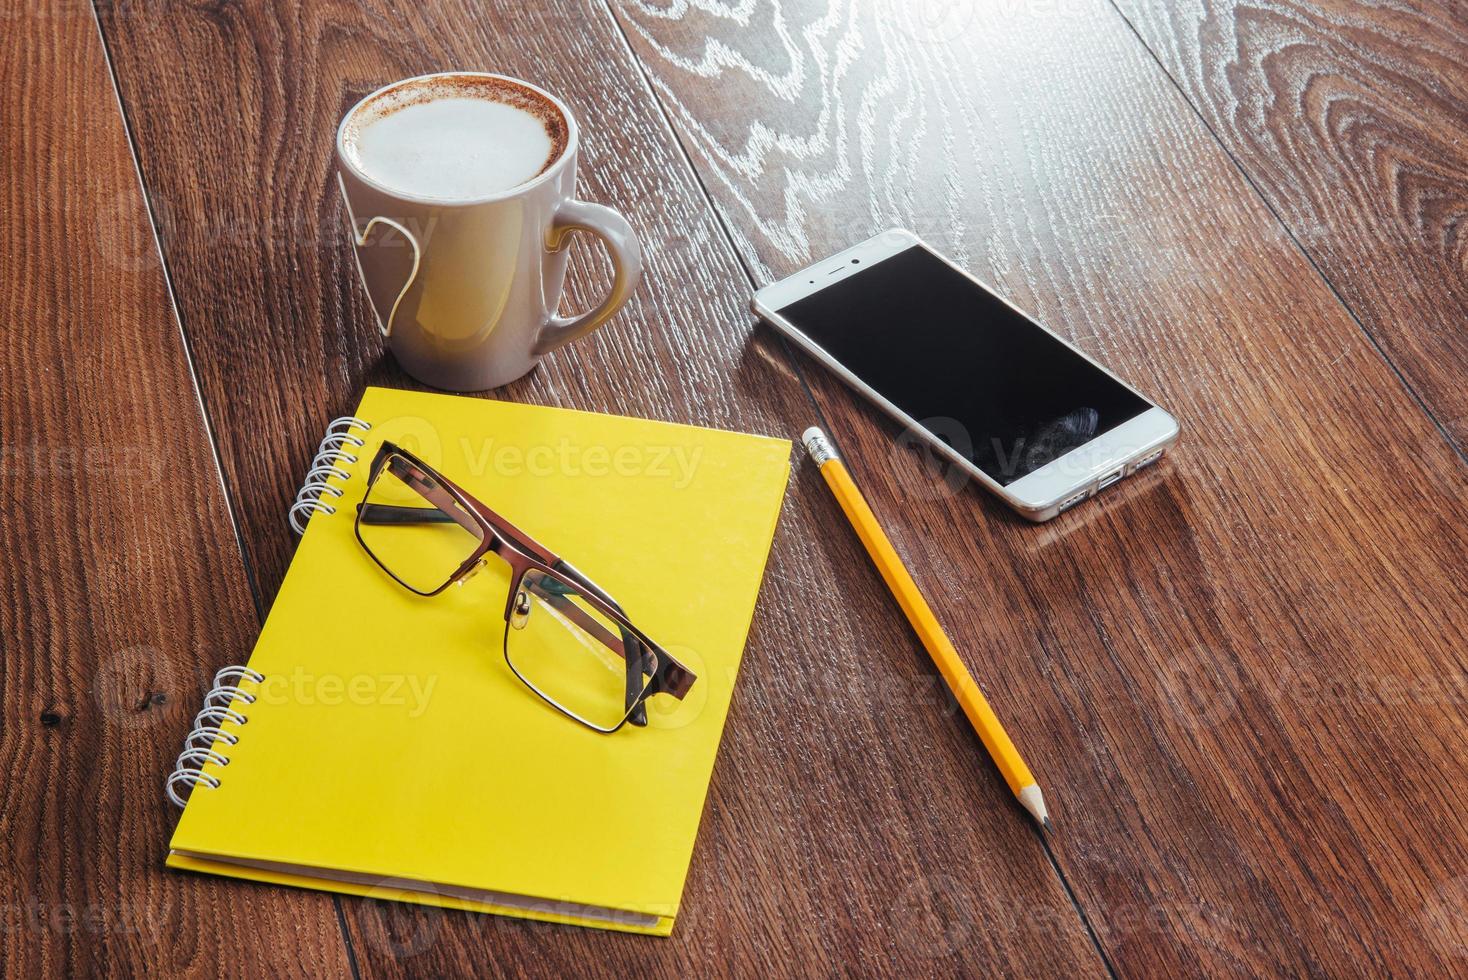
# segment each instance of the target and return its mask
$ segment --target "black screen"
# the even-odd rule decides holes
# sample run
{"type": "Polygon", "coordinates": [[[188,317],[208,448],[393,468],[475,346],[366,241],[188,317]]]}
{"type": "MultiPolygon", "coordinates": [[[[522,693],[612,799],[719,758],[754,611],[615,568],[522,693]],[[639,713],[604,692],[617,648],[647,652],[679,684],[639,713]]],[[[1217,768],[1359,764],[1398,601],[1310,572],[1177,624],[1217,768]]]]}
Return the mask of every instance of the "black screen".
{"type": "Polygon", "coordinates": [[[780,310],[781,315],[876,391],[929,429],[1004,486],[1151,408],[1148,403],[922,246],[915,246],[876,263],[780,310]]]}

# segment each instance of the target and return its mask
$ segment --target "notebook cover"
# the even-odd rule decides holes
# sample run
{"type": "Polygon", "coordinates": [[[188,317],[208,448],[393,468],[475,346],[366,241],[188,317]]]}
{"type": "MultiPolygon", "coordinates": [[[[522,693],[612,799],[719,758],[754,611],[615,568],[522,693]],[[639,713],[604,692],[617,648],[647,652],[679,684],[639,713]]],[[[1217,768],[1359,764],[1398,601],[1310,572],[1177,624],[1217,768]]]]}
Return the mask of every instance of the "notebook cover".
{"type": "Polygon", "coordinates": [[[234,704],[248,717],[235,746],[216,745],[231,761],[205,768],[221,785],[194,789],[173,836],[169,865],[235,876],[603,926],[574,916],[547,916],[436,895],[421,896],[222,864],[211,857],[330,869],[347,874],[518,894],[657,917],[658,923],[631,929],[666,935],[676,915],[714,761],[789,473],[790,441],[665,423],[447,395],[368,388],[355,415],[373,424],[347,480],[332,479],[344,492],[335,514],[316,514],[307,527],[248,665],[266,676],[253,704],[234,704]],[[648,703],[650,724],[605,735],[587,730],[546,705],[514,677],[501,652],[508,569],[493,557],[479,576],[434,598],[421,598],[394,584],[362,551],[353,534],[353,512],[364,491],[367,466],[384,438],[419,455],[566,559],[617,598],[633,619],[699,677],[684,702],[656,696],[648,703]]]}

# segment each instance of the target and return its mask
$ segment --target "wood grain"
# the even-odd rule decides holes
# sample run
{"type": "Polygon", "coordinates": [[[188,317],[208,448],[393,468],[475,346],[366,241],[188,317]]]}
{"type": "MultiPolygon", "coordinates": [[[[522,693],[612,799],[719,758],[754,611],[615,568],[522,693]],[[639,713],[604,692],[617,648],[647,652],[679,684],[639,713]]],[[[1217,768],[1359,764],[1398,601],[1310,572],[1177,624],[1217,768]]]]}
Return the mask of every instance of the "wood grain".
{"type": "Polygon", "coordinates": [[[0,146],[7,176],[0,190],[0,308],[5,327],[0,360],[0,547],[8,563],[0,585],[0,770],[0,915],[0,962],[7,976],[200,975],[347,972],[346,948],[329,897],[238,886],[166,872],[162,865],[176,812],[162,786],[213,672],[245,649],[255,629],[248,587],[96,24],[90,7],[55,1],[0,6],[0,146]],[[271,937],[268,942],[239,942],[248,934],[271,937]]]}
{"type": "Polygon", "coordinates": [[[999,703],[1025,706],[1010,726],[1056,804],[1055,853],[1110,961],[1121,974],[1447,974],[1461,970],[1468,916],[1468,777],[1464,465],[1117,14],[1104,3],[943,5],[951,18],[924,19],[926,5],[801,2],[737,5],[628,1],[614,8],[745,263],[761,283],[893,224],[911,227],[1181,415],[1185,437],[1169,463],[1040,529],[1018,523],[974,489],[948,494],[890,425],[817,368],[801,366],[874,507],[999,703]]]}
{"type": "MultiPolygon", "coordinates": [[[[339,113],[364,92],[396,77],[451,67],[500,70],[541,82],[567,99],[583,121],[583,194],[624,209],[643,238],[648,273],[634,303],[597,335],[549,358],[536,373],[496,396],[791,436],[810,423],[813,409],[777,343],[750,328],[746,281],[614,23],[603,7],[569,1],[545,5],[305,3],[288,9],[265,3],[185,6],[140,1],[100,8],[210,414],[260,593],[273,596],[291,553],[284,512],[325,421],[354,405],[363,383],[410,384],[384,356],[347,252],[331,180],[330,143],[339,113]]],[[[676,931],[665,942],[394,905],[342,902],[354,952],[363,974],[440,976],[501,969],[546,976],[877,972],[1101,974],[1105,968],[1035,835],[961,722],[941,709],[922,659],[813,472],[796,472],[771,559],[676,931]],[[886,688],[875,683],[874,662],[896,672],[886,688]]],[[[583,253],[574,266],[571,304],[582,307],[599,289],[599,259],[583,253]]]]}
{"type": "Polygon", "coordinates": [[[1334,0],[1202,3],[1116,0],[1132,23],[1281,219],[1463,452],[1468,448],[1468,334],[1462,327],[1468,311],[1468,97],[1468,9],[1458,2],[1358,3],[1334,0]]]}

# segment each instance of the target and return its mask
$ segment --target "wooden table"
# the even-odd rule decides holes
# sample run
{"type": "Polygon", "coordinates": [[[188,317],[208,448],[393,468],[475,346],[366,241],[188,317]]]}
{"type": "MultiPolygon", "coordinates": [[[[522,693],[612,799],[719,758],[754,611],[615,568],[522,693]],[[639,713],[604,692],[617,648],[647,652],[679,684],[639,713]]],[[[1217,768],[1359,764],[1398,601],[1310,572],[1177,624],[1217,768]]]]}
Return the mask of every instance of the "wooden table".
{"type": "MultiPolygon", "coordinates": [[[[0,529],[3,666],[0,961],[7,973],[652,974],[1468,974],[1468,519],[1464,451],[1468,435],[1468,23],[1461,4],[1277,0],[1063,0],[1059,3],[587,0],[403,3],[2,0],[0,234],[0,529]],[[651,940],[174,874],[161,866],[175,814],[160,789],[210,671],[246,656],[295,545],[282,519],[325,420],[353,406],[364,383],[413,385],[383,352],[343,239],[329,156],[334,123],[351,102],[388,79],[455,67],[502,71],[546,83],[584,120],[583,195],[624,209],[643,237],[649,270],[634,302],[610,326],[495,396],[789,436],[818,421],[846,447],[870,499],[1046,787],[1058,832],[1042,840],[1011,800],[808,465],[793,475],[674,937],[651,940]],[[747,314],[752,289],[891,224],[912,227],[1180,415],[1186,435],[1167,463],[1044,527],[1021,524],[973,487],[952,494],[887,423],[747,314]]],[[[575,257],[573,303],[595,295],[604,260],[587,248],[575,257]]]]}

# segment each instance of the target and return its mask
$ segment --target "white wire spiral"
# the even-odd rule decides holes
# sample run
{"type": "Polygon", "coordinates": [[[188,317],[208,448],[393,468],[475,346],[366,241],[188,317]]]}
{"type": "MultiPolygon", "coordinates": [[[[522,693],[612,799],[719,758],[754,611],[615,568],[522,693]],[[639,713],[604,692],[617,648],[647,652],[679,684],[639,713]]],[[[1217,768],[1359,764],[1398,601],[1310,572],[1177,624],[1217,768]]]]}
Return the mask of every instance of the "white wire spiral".
{"type": "Polygon", "coordinates": [[[352,433],[352,429],[371,430],[370,423],[352,416],[345,416],[333,420],[328,427],[305,478],[288,513],[288,521],[296,534],[303,534],[312,514],[318,511],[333,515],[337,509],[323,497],[340,498],[344,491],[326,482],[332,477],[345,481],[351,475],[343,466],[358,463],[358,457],[347,447],[360,448],[365,444],[360,437],[352,433]]]}
{"type": "Polygon", "coordinates": [[[231,707],[236,697],[246,705],[254,703],[257,697],[239,686],[240,681],[248,680],[258,684],[264,681],[264,675],[248,667],[227,665],[215,674],[212,688],[204,698],[204,707],[196,717],[173,770],[166,779],[165,790],[171,801],[182,809],[186,803],[186,797],[180,795],[179,790],[185,783],[192,787],[204,785],[212,789],[221,786],[221,779],[201,771],[206,762],[221,767],[228,766],[230,759],[214,747],[218,742],[231,747],[239,742],[239,736],[221,727],[226,721],[237,726],[248,722],[248,717],[231,707]]]}

